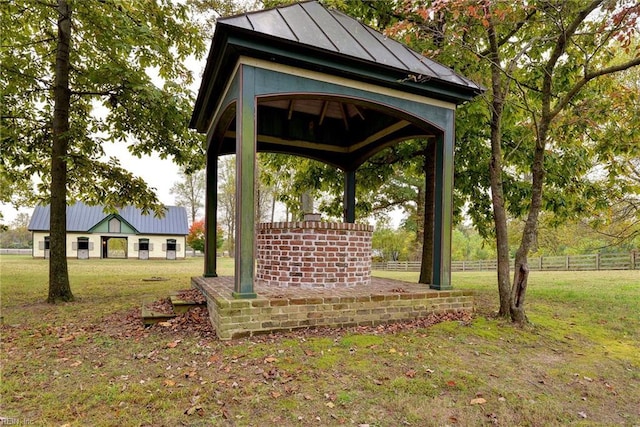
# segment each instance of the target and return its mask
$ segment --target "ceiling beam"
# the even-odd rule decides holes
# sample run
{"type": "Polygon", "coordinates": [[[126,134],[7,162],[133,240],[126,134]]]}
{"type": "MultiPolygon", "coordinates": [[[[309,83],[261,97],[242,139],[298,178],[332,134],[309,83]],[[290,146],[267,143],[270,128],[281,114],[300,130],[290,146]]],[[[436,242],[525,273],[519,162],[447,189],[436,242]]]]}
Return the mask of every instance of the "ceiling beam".
{"type": "Polygon", "coordinates": [[[322,125],[329,105],[329,101],[325,100],[323,104],[322,109],[320,114],[319,123],[320,127],[322,125]]]}
{"type": "Polygon", "coordinates": [[[289,103],[288,118],[289,122],[292,118],[292,115],[294,110],[294,106],[295,100],[293,99],[291,99],[289,103]]]}

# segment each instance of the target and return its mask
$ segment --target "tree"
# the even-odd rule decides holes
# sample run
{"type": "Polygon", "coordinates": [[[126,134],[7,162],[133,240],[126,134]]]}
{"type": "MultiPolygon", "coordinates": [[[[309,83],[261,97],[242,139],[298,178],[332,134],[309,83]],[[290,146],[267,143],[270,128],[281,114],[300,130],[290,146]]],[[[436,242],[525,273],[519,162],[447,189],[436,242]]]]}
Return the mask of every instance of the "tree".
{"type": "Polygon", "coordinates": [[[170,192],[176,196],[175,201],[176,205],[184,207],[190,212],[190,218],[192,225],[196,220],[201,209],[204,205],[203,202],[206,190],[205,175],[203,170],[199,170],[188,173],[184,169],[180,173],[181,181],[177,182],[171,187],[170,192]]]}
{"type": "Polygon", "coordinates": [[[199,251],[203,252],[205,247],[205,233],[204,220],[193,221],[189,229],[189,234],[187,235],[186,242],[194,251],[199,251]]]}
{"type": "Polygon", "coordinates": [[[19,213],[16,217],[6,229],[0,229],[0,248],[16,248],[21,249],[30,248],[32,243],[31,234],[28,230],[28,226],[30,218],[29,214],[25,213],[19,213]]]}
{"type": "MultiPolygon", "coordinates": [[[[35,176],[40,183],[33,200],[51,203],[51,242],[48,302],[73,300],[66,262],[66,203],[79,200],[89,204],[103,204],[110,210],[127,203],[162,216],[163,210],[153,191],[143,180],[121,167],[115,158],[104,160],[103,142],[125,143],[131,153],[139,157],[157,150],[163,158],[171,156],[176,163],[200,169],[203,159],[201,137],[187,129],[194,98],[188,87],[193,77],[183,62],[192,55],[204,54],[205,44],[197,25],[191,21],[190,2],[161,2],[129,3],[107,0],[37,2],[16,0],[2,3],[2,25],[3,31],[1,60],[3,108],[1,129],[3,161],[0,165],[0,179],[11,188],[25,189],[25,183],[35,176]]],[[[6,203],[15,195],[3,190],[0,194],[6,203]]]]}
{"type": "Polygon", "coordinates": [[[217,194],[219,213],[219,221],[225,226],[227,247],[229,254],[233,257],[235,246],[236,192],[236,179],[235,156],[223,156],[218,159],[219,164],[218,175],[218,196],[217,194]]]}
{"type": "Polygon", "coordinates": [[[555,2],[542,1],[512,4],[499,1],[450,0],[429,5],[409,1],[402,10],[403,19],[394,31],[429,41],[430,51],[448,60],[456,68],[481,71],[474,75],[482,80],[483,70],[491,77],[487,99],[489,137],[491,150],[489,163],[492,209],[498,256],[500,315],[509,316],[516,323],[526,322],[525,302],[528,274],[527,258],[536,237],[539,216],[543,209],[562,214],[585,212],[585,200],[595,200],[599,197],[588,174],[593,161],[592,152],[583,139],[567,137],[560,125],[568,114],[578,123],[582,117],[575,107],[579,103],[587,100],[591,81],[637,66],[640,58],[624,59],[618,53],[638,47],[633,41],[640,5],[627,1],[555,2]],[[508,212],[526,218],[515,260],[513,283],[509,282],[508,234],[507,228],[508,212]],[[567,180],[567,168],[574,176],[567,180]]]}

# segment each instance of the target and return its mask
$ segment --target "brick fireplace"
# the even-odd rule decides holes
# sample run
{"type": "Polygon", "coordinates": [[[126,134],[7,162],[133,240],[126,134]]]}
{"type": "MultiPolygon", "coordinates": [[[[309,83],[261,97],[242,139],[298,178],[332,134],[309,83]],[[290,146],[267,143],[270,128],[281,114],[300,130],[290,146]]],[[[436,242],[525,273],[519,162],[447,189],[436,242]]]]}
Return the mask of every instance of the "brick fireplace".
{"type": "Polygon", "coordinates": [[[262,223],[258,225],[256,240],[257,268],[256,275],[257,282],[267,287],[328,288],[352,287],[371,284],[371,239],[373,227],[368,225],[349,223],[339,223],[316,221],[262,223]]]}

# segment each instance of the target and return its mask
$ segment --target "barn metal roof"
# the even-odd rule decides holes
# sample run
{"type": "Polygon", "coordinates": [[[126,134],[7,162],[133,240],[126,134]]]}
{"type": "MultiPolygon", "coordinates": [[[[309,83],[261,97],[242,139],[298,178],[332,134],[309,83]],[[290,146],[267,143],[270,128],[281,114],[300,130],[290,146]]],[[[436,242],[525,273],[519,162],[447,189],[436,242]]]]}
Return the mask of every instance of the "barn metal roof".
{"type": "Polygon", "coordinates": [[[467,101],[484,92],[485,88],[458,74],[451,69],[426,57],[335,9],[328,9],[316,1],[307,1],[285,6],[218,19],[216,28],[190,126],[204,133],[213,108],[221,95],[226,81],[240,54],[344,76],[358,80],[366,81],[459,104],[467,101]]]}
{"type": "MultiPolygon", "coordinates": [[[[156,217],[152,214],[144,215],[140,209],[130,206],[117,209],[116,214],[141,234],[188,235],[188,222],[186,208],[177,206],[166,206],[165,216],[161,218],[156,217]]],[[[68,232],[87,232],[113,214],[105,213],[104,206],[89,206],[82,203],[77,203],[67,206],[67,217],[66,226],[68,232]]],[[[32,231],[48,231],[50,227],[50,205],[36,207],[30,221],[28,229],[32,231]]]]}

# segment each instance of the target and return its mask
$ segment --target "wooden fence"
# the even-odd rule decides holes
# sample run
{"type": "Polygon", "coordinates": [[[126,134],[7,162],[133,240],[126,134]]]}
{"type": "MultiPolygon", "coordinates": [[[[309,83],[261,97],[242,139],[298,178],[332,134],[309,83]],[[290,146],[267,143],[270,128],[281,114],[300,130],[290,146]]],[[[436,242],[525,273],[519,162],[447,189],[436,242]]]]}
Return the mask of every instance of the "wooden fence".
{"type": "MultiPolygon", "coordinates": [[[[598,270],[640,270],[640,252],[634,251],[629,253],[599,254],[556,256],[537,257],[528,259],[530,271],[575,271],[598,270]]],[[[486,271],[497,270],[497,260],[475,260],[473,261],[452,261],[452,271],[486,271]]],[[[405,271],[420,271],[421,262],[417,261],[372,262],[372,270],[405,271]]],[[[513,266],[513,258],[509,264],[513,266]]]]}

